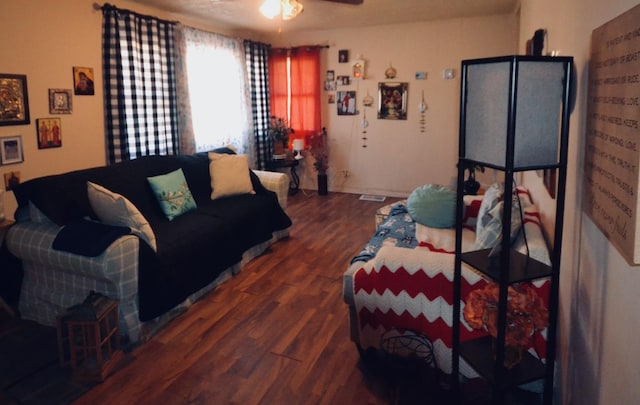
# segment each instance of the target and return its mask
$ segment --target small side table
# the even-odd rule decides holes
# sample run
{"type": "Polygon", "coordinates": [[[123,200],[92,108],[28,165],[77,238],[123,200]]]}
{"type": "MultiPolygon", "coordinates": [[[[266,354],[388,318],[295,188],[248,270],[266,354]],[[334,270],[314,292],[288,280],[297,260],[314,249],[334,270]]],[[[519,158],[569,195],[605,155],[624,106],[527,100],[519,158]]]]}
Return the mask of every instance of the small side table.
{"type": "Polygon", "coordinates": [[[300,182],[295,168],[299,165],[299,160],[292,158],[286,158],[284,159],[276,159],[266,162],[266,169],[270,171],[278,171],[278,169],[290,168],[290,175],[291,179],[290,183],[289,194],[292,195],[296,194],[299,190],[299,186],[300,182]]]}
{"type": "MultiPolygon", "coordinates": [[[[7,219],[0,222],[0,247],[3,245],[6,232],[8,229],[15,221],[7,219]]],[[[4,299],[0,295],[0,309],[4,310],[11,316],[15,316],[13,309],[8,305],[4,299]]],[[[1,268],[5,266],[0,266],[1,268]]],[[[0,260],[1,262],[1,257],[0,260]]]]}

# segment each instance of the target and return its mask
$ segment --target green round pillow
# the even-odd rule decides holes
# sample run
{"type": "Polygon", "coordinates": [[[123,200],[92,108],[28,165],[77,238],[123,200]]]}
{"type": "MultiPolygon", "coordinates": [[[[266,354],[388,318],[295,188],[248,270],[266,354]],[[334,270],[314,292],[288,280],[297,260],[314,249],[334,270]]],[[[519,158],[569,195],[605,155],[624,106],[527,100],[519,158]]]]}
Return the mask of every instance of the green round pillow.
{"type": "Polygon", "coordinates": [[[411,217],[417,222],[423,225],[436,228],[451,228],[455,226],[456,193],[449,188],[441,185],[431,184],[426,184],[415,189],[410,195],[407,200],[407,209],[411,217]]]}

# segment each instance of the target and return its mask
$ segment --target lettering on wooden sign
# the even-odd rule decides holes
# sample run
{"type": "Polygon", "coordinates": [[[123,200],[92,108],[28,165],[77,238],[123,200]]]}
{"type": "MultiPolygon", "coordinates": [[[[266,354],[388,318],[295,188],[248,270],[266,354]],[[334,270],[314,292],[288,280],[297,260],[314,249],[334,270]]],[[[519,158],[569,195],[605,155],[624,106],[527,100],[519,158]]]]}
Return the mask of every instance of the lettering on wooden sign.
{"type": "Polygon", "coordinates": [[[589,77],[588,105],[584,168],[584,210],[630,264],[640,264],[639,199],[638,200],[640,150],[640,4],[593,31],[589,77]]]}

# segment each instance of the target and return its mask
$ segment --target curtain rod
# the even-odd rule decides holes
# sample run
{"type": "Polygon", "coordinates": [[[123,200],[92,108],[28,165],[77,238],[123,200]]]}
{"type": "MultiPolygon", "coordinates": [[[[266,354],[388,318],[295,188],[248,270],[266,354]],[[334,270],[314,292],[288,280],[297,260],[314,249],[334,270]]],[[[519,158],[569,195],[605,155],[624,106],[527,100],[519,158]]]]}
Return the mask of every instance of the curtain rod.
{"type": "Polygon", "coordinates": [[[148,15],[142,14],[126,9],[122,9],[112,5],[108,3],[104,3],[103,5],[94,2],[92,7],[96,10],[104,10],[105,8],[109,9],[113,9],[117,11],[133,15],[137,17],[144,18],[154,19],[161,22],[171,24],[178,24],[180,21],[174,21],[162,19],[155,16],[148,15]]]}

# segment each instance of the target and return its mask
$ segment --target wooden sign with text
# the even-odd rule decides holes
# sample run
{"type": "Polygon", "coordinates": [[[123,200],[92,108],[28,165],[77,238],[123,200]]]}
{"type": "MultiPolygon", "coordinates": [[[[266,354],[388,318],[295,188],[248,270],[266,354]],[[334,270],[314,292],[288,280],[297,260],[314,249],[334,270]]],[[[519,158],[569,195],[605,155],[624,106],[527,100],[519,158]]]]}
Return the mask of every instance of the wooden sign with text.
{"type": "Polygon", "coordinates": [[[638,231],[638,202],[640,151],[640,5],[632,9],[593,31],[589,77],[587,128],[585,146],[584,210],[630,264],[640,264],[640,235],[638,231]]]}

